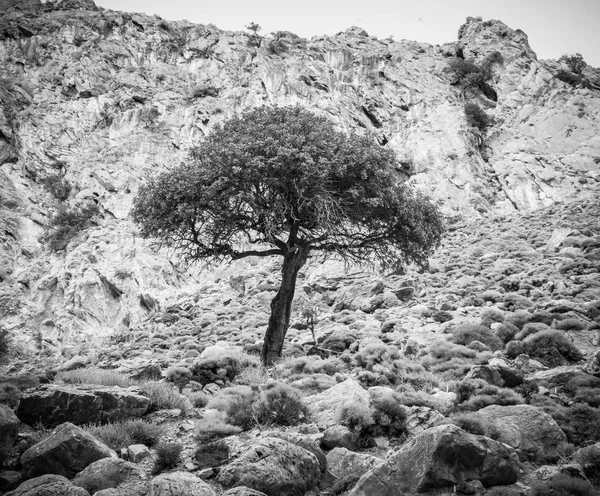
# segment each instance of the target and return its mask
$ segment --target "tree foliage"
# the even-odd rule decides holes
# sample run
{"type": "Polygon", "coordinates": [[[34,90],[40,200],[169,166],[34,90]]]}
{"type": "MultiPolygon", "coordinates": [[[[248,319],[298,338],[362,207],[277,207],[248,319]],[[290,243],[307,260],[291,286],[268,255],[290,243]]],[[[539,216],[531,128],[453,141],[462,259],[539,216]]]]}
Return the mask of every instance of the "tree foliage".
{"type": "Polygon", "coordinates": [[[250,256],[283,255],[295,244],[310,246],[311,251],[337,254],[352,262],[375,262],[386,268],[398,268],[402,263],[413,262],[423,265],[441,238],[442,222],[437,207],[425,197],[401,184],[395,170],[396,158],[392,150],[375,145],[369,137],[344,134],[335,130],[329,121],[300,108],[269,108],[263,107],[232,119],[223,126],[216,128],[204,142],[192,151],[188,162],[151,180],[141,188],[133,208],[133,218],[140,224],[142,236],[158,238],[189,260],[239,258],[250,256]]]}
{"type": "MultiPolygon", "coordinates": [[[[236,259],[252,256],[283,255],[282,286],[272,303],[267,338],[273,327],[279,326],[278,336],[284,336],[288,326],[297,273],[310,254],[339,255],[348,262],[377,265],[387,269],[397,269],[408,263],[426,265],[428,257],[441,240],[443,226],[439,210],[430,200],[401,183],[396,169],[399,165],[393,150],[379,146],[371,137],[343,133],[336,130],[331,122],[300,107],[261,107],[236,117],[215,128],[201,144],[192,150],[188,161],[173,170],[162,173],[141,187],[132,212],[134,220],[140,225],[142,237],[154,237],[190,261],[236,259]]],[[[280,354],[283,341],[278,338],[278,344],[264,345],[280,354]]]]}

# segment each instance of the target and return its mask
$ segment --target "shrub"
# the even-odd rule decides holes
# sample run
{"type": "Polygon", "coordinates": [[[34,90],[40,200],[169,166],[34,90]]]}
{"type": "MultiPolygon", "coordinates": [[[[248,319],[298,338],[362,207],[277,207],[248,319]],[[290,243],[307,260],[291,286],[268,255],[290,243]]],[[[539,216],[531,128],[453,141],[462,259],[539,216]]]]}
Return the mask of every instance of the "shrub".
{"type": "Polygon", "coordinates": [[[343,404],[339,412],[339,423],[349,428],[349,429],[360,433],[361,432],[374,423],[370,409],[364,404],[356,402],[349,402],[344,404],[343,404]]]}
{"type": "Polygon", "coordinates": [[[309,410],[296,390],[292,387],[283,383],[276,383],[269,386],[267,390],[262,393],[256,408],[258,421],[262,423],[273,423],[279,425],[295,425],[300,423],[306,421],[309,415],[309,410]]]}
{"type": "Polygon", "coordinates": [[[50,248],[55,251],[64,249],[73,238],[80,232],[94,224],[100,212],[98,206],[94,203],[89,203],[83,207],[62,208],[50,219],[49,230],[46,235],[46,240],[50,248]]]}
{"type": "Polygon", "coordinates": [[[509,341],[506,345],[505,349],[505,353],[510,359],[514,359],[525,352],[525,348],[522,342],[514,340],[513,341],[509,341]]]}
{"type": "Polygon", "coordinates": [[[600,442],[600,410],[583,403],[577,403],[569,407],[565,407],[558,405],[550,400],[538,400],[536,403],[547,413],[552,416],[559,426],[565,433],[569,442],[577,446],[590,442],[600,442]]]}
{"type": "Polygon", "coordinates": [[[464,379],[457,383],[455,387],[457,395],[457,401],[461,409],[475,411],[490,405],[496,404],[501,405],[511,405],[524,403],[524,399],[521,395],[510,389],[506,388],[502,388],[489,384],[485,381],[480,379],[464,379]]]}
{"type": "Polygon", "coordinates": [[[470,433],[477,435],[482,435],[494,439],[498,439],[498,432],[491,423],[480,414],[473,412],[466,413],[458,413],[452,416],[450,420],[453,424],[470,433]]]}
{"type": "Polygon", "coordinates": [[[595,485],[600,485],[600,444],[596,444],[590,446],[584,447],[577,451],[574,456],[575,461],[581,465],[587,478],[595,485]]]}
{"type": "Polygon", "coordinates": [[[466,118],[467,122],[470,126],[478,128],[482,132],[486,131],[486,128],[492,124],[492,120],[484,110],[480,108],[477,104],[471,102],[467,102],[464,106],[464,114],[466,118]]]}
{"type": "Polygon", "coordinates": [[[198,446],[194,454],[194,459],[199,469],[218,467],[222,465],[229,460],[229,449],[226,443],[220,440],[198,446]]]}
{"type": "Polygon", "coordinates": [[[0,362],[8,354],[10,347],[9,343],[10,341],[9,334],[8,330],[2,327],[0,329],[0,362]]]}
{"type": "Polygon", "coordinates": [[[548,367],[555,367],[579,361],[583,358],[582,354],[565,335],[558,331],[550,330],[539,332],[525,339],[523,342],[524,351],[530,356],[538,360],[548,367]]]}
{"type": "Polygon", "coordinates": [[[583,330],[587,328],[587,323],[584,322],[576,318],[568,318],[563,320],[557,321],[555,324],[556,329],[567,331],[578,331],[583,330]]]}
{"type": "Polygon", "coordinates": [[[515,326],[520,330],[525,324],[533,320],[533,315],[529,312],[522,310],[518,310],[506,316],[505,323],[509,323],[515,326]]]}
{"type": "Polygon", "coordinates": [[[154,446],[165,432],[164,427],[157,424],[140,419],[134,419],[121,422],[117,422],[100,425],[93,425],[85,426],[85,429],[91,434],[104,442],[108,446],[117,451],[132,444],[144,444],[149,447],[154,446]]]}
{"type": "Polygon", "coordinates": [[[562,474],[552,478],[549,482],[533,482],[531,489],[531,496],[597,496],[597,493],[588,480],[575,477],[566,474],[562,474]]]}
{"type": "Polygon", "coordinates": [[[404,431],[407,416],[406,409],[402,403],[402,397],[396,392],[391,395],[386,394],[371,396],[371,405],[373,409],[372,417],[375,424],[381,428],[393,435],[398,435],[404,431]]]}
{"type": "Polygon", "coordinates": [[[122,373],[112,370],[108,370],[91,367],[89,368],[83,368],[67,371],[60,372],[56,375],[55,380],[71,384],[84,384],[108,386],[115,386],[127,388],[137,383],[122,373]]]}
{"type": "Polygon", "coordinates": [[[0,383],[0,404],[5,404],[12,408],[16,407],[22,395],[21,390],[12,384],[8,383],[0,383]]]}
{"type": "Polygon", "coordinates": [[[55,175],[50,175],[43,180],[43,184],[46,189],[57,199],[63,201],[68,198],[72,188],[69,182],[61,176],[55,175]]]}
{"type": "Polygon", "coordinates": [[[219,93],[219,89],[213,86],[201,86],[196,88],[192,92],[191,97],[192,99],[210,97],[218,97],[219,93]]]}
{"type": "Polygon", "coordinates": [[[583,58],[581,54],[577,53],[573,55],[571,54],[564,54],[559,58],[559,62],[566,64],[569,68],[572,73],[577,74],[581,74],[587,65],[583,58]]]}
{"type": "Polygon", "coordinates": [[[550,329],[549,326],[543,323],[535,322],[531,322],[524,325],[522,329],[515,335],[514,339],[522,341],[527,337],[541,331],[544,331],[550,329]]]}
{"type": "Polygon", "coordinates": [[[182,392],[189,400],[192,405],[196,408],[202,408],[206,406],[209,400],[209,398],[207,394],[201,391],[194,391],[186,390],[182,392]]]}
{"type": "Polygon", "coordinates": [[[453,337],[453,341],[458,344],[467,345],[473,341],[479,341],[483,343],[492,350],[497,350],[502,348],[502,341],[488,328],[482,325],[472,324],[460,324],[452,329],[453,337]]]}
{"type": "Polygon", "coordinates": [[[181,462],[181,453],[183,449],[183,445],[180,443],[161,443],[156,448],[157,459],[156,459],[152,470],[152,474],[159,474],[165,470],[174,468],[181,462]]]}
{"type": "Polygon", "coordinates": [[[510,323],[503,323],[495,329],[495,333],[502,341],[505,344],[514,339],[515,336],[519,330],[516,326],[510,323]]]}
{"type": "Polygon", "coordinates": [[[141,392],[150,399],[149,410],[150,412],[162,409],[180,409],[183,416],[188,414],[191,406],[190,401],[184,396],[176,389],[168,383],[148,381],[140,383],[141,392]]]}
{"type": "Polygon", "coordinates": [[[204,417],[196,424],[196,429],[195,433],[197,441],[202,443],[214,440],[214,439],[228,436],[240,433],[243,430],[226,422],[225,418],[226,416],[225,412],[217,411],[213,410],[205,413],[204,417]]]}
{"type": "Polygon", "coordinates": [[[481,318],[481,324],[486,327],[490,327],[491,324],[497,322],[503,322],[505,317],[504,312],[494,308],[490,308],[483,311],[481,318]]]}

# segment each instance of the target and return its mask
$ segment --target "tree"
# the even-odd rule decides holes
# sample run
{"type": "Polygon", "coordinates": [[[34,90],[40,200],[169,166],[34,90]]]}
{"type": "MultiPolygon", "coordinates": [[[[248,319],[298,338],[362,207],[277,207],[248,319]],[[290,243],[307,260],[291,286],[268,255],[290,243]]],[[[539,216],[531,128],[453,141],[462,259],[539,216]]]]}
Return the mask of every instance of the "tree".
{"type": "Polygon", "coordinates": [[[443,226],[439,210],[430,200],[401,183],[396,172],[397,158],[391,149],[382,147],[369,137],[338,132],[330,121],[298,107],[257,108],[216,127],[202,143],[191,151],[189,161],[148,181],[140,190],[133,207],[133,219],[139,224],[142,236],[155,238],[190,261],[236,259],[253,256],[282,256],[281,285],[271,304],[271,313],[262,350],[262,360],[269,365],[280,357],[289,322],[298,273],[310,255],[338,255],[350,263],[367,263],[394,269],[412,262],[425,267],[428,257],[441,240],[443,226]]]}
{"type": "Polygon", "coordinates": [[[578,53],[574,54],[564,54],[559,58],[559,62],[567,65],[572,73],[576,74],[581,75],[583,71],[587,65],[583,58],[581,54],[578,53]]]}

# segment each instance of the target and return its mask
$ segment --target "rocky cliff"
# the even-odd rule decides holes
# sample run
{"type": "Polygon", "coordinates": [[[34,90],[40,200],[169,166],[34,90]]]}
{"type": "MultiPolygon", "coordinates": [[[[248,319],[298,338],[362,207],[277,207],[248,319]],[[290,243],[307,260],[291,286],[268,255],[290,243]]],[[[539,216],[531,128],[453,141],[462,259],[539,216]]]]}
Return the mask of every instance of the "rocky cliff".
{"type": "Polygon", "coordinates": [[[566,69],[557,61],[538,61],[523,32],[512,30],[501,22],[469,18],[459,31],[457,41],[438,46],[408,41],[378,40],[355,26],[342,33],[305,40],[285,31],[263,37],[251,32],[225,32],[212,25],[199,25],[100,9],[90,0],[1,0],[0,15],[0,321],[20,339],[23,350],[82,340],[128,326],[194,283],[221,277],[175,265],[138,238],[127,214],[140,183],[148,176],[185,159],[188,148],[207,134],[214,125],[247,108],[258,105],[301,104],[335,121],[340,128],[371,132],[383,146],[393,147],[399,154],[401,174],[440,201],[448,214],[467,217],[531,210],[576,199],[597,197],[600,183],[600,71],[587,66],[572,82],[556,76],[566,69]],[[92,204],[98,213],[74,237],[52,244],[50,219],[58,211],[92,204]],[[490,62],[484,88],[467,85],[448,64],[467,58],[478,64],[490,62]],[[474,127],[463,111],[466,103],[475,103],[490,118],[487,126],[474,127]]]}

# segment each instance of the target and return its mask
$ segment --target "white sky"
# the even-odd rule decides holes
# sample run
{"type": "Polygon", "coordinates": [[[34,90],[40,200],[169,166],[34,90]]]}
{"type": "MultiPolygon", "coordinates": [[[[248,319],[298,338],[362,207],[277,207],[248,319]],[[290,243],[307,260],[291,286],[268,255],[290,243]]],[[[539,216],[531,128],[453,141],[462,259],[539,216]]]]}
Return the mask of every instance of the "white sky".
{"type": "Polygon", "coordinates": [[[581,53],[588,64],[600,68],[600,0],[303,0],[96,0],[97,5],[110,9],[159,15],[168,20],[186,19],[194,23],[205,24],[211,23],[224,30],[243,30],[248,23],[255,22],[262,26],[262,34],[280,30],[291,31],[303,37],[326,34],[331,35],[355,25],[364,28],[369,34],[383,38],[392,35],[396,40],[405,39],[438,44],[456,41],[458,29],[467,16],[501,20],[513,29],[521,28],[528,36],[530,44],[540,59],[560,57],[564,53],[581,53]]]}

